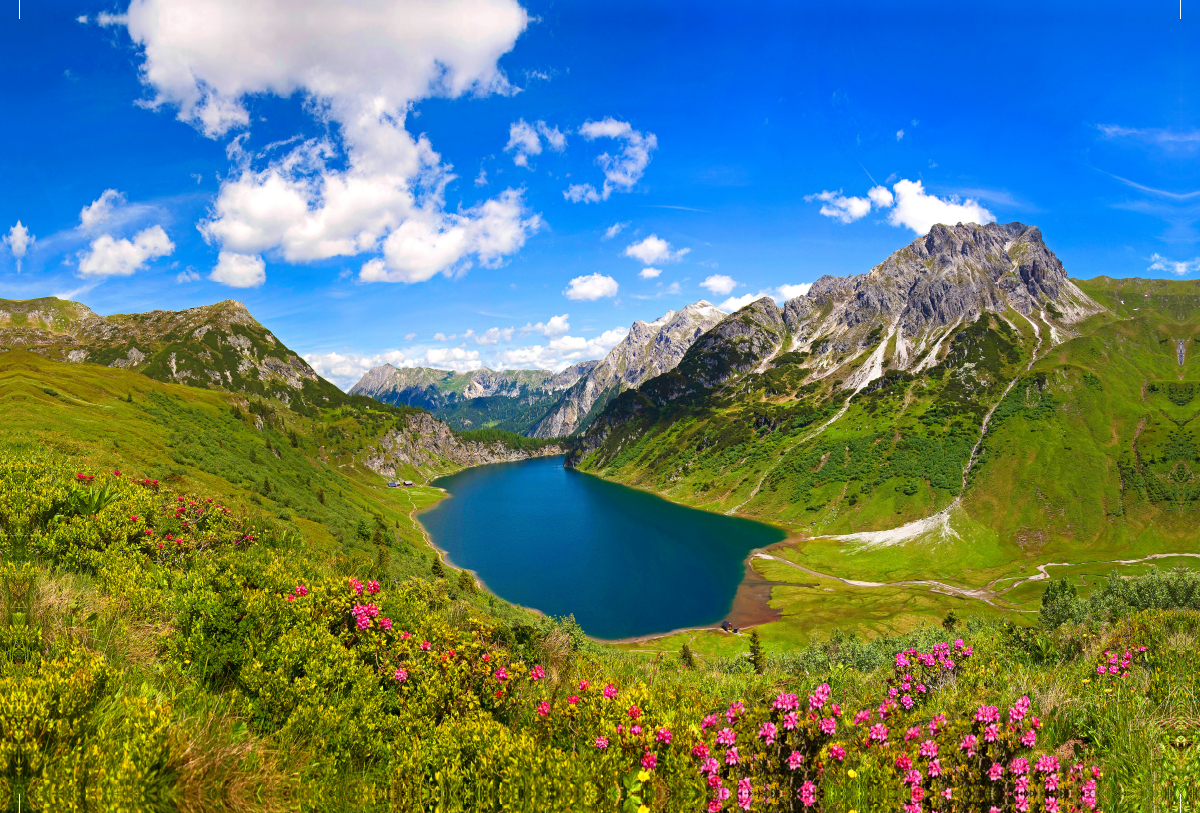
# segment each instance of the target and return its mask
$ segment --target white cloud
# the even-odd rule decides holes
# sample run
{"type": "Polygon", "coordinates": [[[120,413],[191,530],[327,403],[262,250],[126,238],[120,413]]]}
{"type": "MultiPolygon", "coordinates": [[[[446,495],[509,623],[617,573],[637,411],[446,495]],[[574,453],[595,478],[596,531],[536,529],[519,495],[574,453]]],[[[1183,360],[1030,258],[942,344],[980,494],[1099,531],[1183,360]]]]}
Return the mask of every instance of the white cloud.
{"type": "Polygon", "coordinates": [[[514,151],[514,165],[529,168],[528,157],[534,155],[539,155],[542,151],[540,136],[545,137],[548,148],[560,153],[566,148],[566,137],[557,127],[549,128],[544,121],[537,121],[533,126],[521,119],[510,125],[510,138],[505,148],[505,152],[514,151]]]}
{"type": "Polygon", "coordinates": [[[616,327],[590,339],[565,335],[555,338],[546,345],[533,345],[504,351],[496,356],[501,367],[529,369],[549,369],[557,371],[581,360],[603,358],[611,349],[627,335],[628,329],[624,327],[616,327]]]}
{"type": "Polygon", "coordinates": [[[890,208],[894,203],[894,197],[891,191],[882,186],[874,186],[868,192],[868,197],[873,204],[878,208],[890,208]]]}
{"type": "Polygon", "coordinates": [[[107,224],[112,218],[115,209],[125,202],[125,196],[117,190],[109,188],[105,190],[98,199],[81,209],[80,216],[81,228],[89,231],[107,224]]]}
{"type": "Polygon", "coordinates": [[[622,230],[630,225],[629,222],[616,222],[605,231],[603,239],[607,240],[613,238],[619,234],[622,230]]]}
{"type": "Polygon", "coordinates": [[[904,138],[905,132],[902,128],[896,132],[896,141],[900,141],[904,138]]]}
{"type": "Polygon", "coordinates": [[[18,273],[21,269],[21,262],[30,247],[37,238],[18,220],[16,224],[10,228],[8,234],[3,237],[3,243],[7,245],[16,260],[18,273]]]}
{"type": "Polygon", "coordinates": [[[707,277],[700,285],[716,295],[726,295],[733,291],[739,284],[729,276],[717,274],[707,277]]]}
{"type": "Polygon", "coordinates": [[[542,149],[539,136],[535,128],[522,119],[510,125],[510,137],[504,151],[515,151],[514,164],[528,168],[528,156],[541,154],[542,149]]]}
{"type": "Polygon", "coordinates": [[[572,184],[563,193],[565,199],[571,202],[598,202],[602,200],[600,193],[590,184],[572,184]]]}
{"type": "Polygon", "coordinates": [[[418,335],[414,332],[415,333],[409,333],[405,335],[405,339],[406,341],[410,341],[414,340],[417,336],[418,335]]]}
{"type": "Polygon", "coordinates": [[[639,276],[644,279],[651,279],[656,278],[662,274],[662,270],[651,267],[646,267],[641,270],[639,276]]]}
{"type": "Polygon", "coordinates": [[[189,283],[199,281],[201,278],[200,274],[190,267],[176,275],[176,282],[179,284],[189,283]]]}
{"type": "Polygon", "coordinates": [[[1148,269],[1154,271],[1166,271],[1181,276],[1200,270],[1200,257],[1190,261],[1175,261],[1165,258],[1155,252],[1150,258],[1152,262],[1148,269]]]}
{"type": "MultiPolygon", "coordinates": [[[[433,339],[436,341],[446,341],[447,339],[446,335],[442,332],[438,332],[433,335],[433,339]]],[[[449,339],[457,338],[453,334],[449,339]]]]}
{"type": "Polygon", "coordinates": [[[652,234],[639,242],[631,244],[625,248],[623,255],[634,258],[647,265],[655,263],[676,262],[691,251],[688,247],[673,251],[671,245],[668,241],[658,238],[656,234],[652,234]]]}
{"type": "Polygon", "coordinates": [[[866,198],[854,197],[844,197],[840,188],[837,192],[825,191],[805,196],[804,201],[811,202],[815,200],[824,202],[819,211],[823,215],[838,220],[843,223],[850,223],[863,217],[869,213],[871,206],[871,201],[866,198]]]}
{"type": "Polygon", "coordinates": [[[341,354],[334,352],[320,354],[310,353],[303,357],[318,374],[345,390],[353,386],[371,368],[387,364],[404,367],[405,355],[397,350],[390,350],[379,354],[370,355],[341,354]]]}
{"type": "Polygon", "coordinates": [[[444,188],[455,177],[425,137],[414,137],[404,128],[412,103],[425,97],[515,92],[496,65],[530,21],[516,0],[380,0],[331,13],[327,3],[314,0],[133,0],[126,15],[101,17],[102,24],[125,26],[142,55],[141,76],[152,95],[147,107],[175,106],[179,118],[214,138],[251,124],[247,98],[300,94],[331,136],[305,141],[257,168],[249,155],[233,155],[239,164],[222,184],[208,219],[199,224],[203,235],[222,250],[253,256],[274,250],[291,263],[381,251],[383,255],[363,265],[362,281],[414,282],[467,269],[474,261],[493,266],[520,247],[542,222],[526,210],[521,191],[512,190],[470,209],[447,212],[444,188]]]}
{"type": "Polygon", "coordinates": [[[233,287],[242,288],[257,287],[262,285],[265,281],[265,262],[260,256],[240,254],[235,252],[221,251],[218,256],[218,262],[211,273],[209,279],[233,287]]]}
{"type": "Polygon", "coordinates": [[[505,255],[513,254],[522,247],[528,237],[540,229],[544,223],[538,214],[522,219],[526,212],[521,192],[509,188],[498,196],[459,214],[443,213],[439,221],[431,222],[414,217],[405,221],[388,235],[382,245],[383,257],[367,261],[360,271],[360,279],[365,282],[420,282],[453,267],[469,255],[474,255],[485,267],[497,267],[505,255]]]}
{"type": "Polygon", "coordinates": [[[81,276],[88,277],[128,276],[140,269],[150,260],[171,254],[175,246],[161,226],[155,225],[136,234],[133,239],[115,239],[107,233],[93,240],[88,250],[80,254],[79,271],[81,276]]]}
{"type": "Polygon", "coordinates": [[[721,310],[732,313],[761,298],[761,294],[747,294],[740,297],[732,297],[726,300],[717,306],[721,310]]]}
{"type": "Polygon", "coordinates": [[[995,221],[995,216],[975,199],[960,200],[956,195],[945,200],[926,193],[920,180],[915,182],[904,179],[893,185],[896,199],[895,205],[888,217],[888,222],[895,226],[905,226],[920,234],[926,234],[935,223],[954,225],[960,222],[983,224],[995,221]]]}
{"type": "Polygon", "coordinates": [[[88,15],[81,15],[75,18],[77,23],[83,24],[87,24],[89,20],[88,15]]]}
{"type": "Polygon", "coordinates": [[[568,320],[569,314],[554,315],[546,323],[540,322],[533,324],[528,324],[520,329],[522,333],[541,333],[548,338],[554,338],[564,335],[569,331],[570,327],[568,320]]]}
{"type": "Polygon", "coordinates": [[[641,178],[651,159],[651,154],[657,147],[656,135],[634,130],[630,124],[610,117],[599,121],[588,121],[578,129],[579,134],[589,141],[599,138],[612,138],[622,142],[621,152],[616,157],[606,152],[597,157],[596,162],[604,171],[605,181],[599,191],[591,184],[577,184],[569,186],[563,195],[570,202],[597,202],[608,199],[613,191],[629,192],[641,178]]]}
{"type": "Polygon", "coordinates": [[[539,133],[545,138],[550,149],[556,152],[564,152],[567,143],[565,134],[561,132],[557,126],[550,128],[544,122],[539,120],[536,125],[539,133]]]}
{"type": "Polygon", "coordinates": [[[805,294],[811,289],[812,283],[788,284],[781,285],[774,289],[765,289],[753,294],[747,294],[737,297],[731,297],[717,306],[722,310],[732,313],[764,297],[771,297],[780,307],[791,299],[805,294]]]}
{"type": "Polygon", "coordinates": [[[602,298],[615,296],[619,287],[617,281],[611,277],[597,273],[589,275],[578,277],[571,280],[567,288],[562,292],[568,299],[577,300],[593,301],[602,298]]]}
{"type": "Polygon", "coordinates": [[[482,334],[471,336],[478,345],[495,345],[500,341],[511,342],[514,331],[513,327],[502,329],[494,327],[488,329],[482,334]]]}
{"type": "Polygon", "coordinates": [[[943,199],[925,192],[922,182],[904,179],[896,182],[890,191],[881,185],[870,188],[867,198],[843,197],[840,189],[836,192],[825,191],[804,197],[806,201],[819,200],[823,202],[820,213],[848,224],[863,217],[870,211],[872,204],[878,209],[891,209],[887,219],[891,225],[908,227],[919,234],[926,234],[935,223],[954,225],[961,222],[984,224],[995,220],[995,216],[974,198],[961,199],[957,194],[943,199]]]}
{"type": "Polygon", "coordinates": [[[487,174],[486,170],[481,168],[479,175],[475,178],[474,185],[477,187],[486,186],[488,183],[487,174]]]}
{"type": "Polygon", "coordinates": [[[778,291],[780,295],[785,301],[807,294],[812,287],[812,283],[802,283],[793,285],[785,284],[778,287],[778,291]]]}

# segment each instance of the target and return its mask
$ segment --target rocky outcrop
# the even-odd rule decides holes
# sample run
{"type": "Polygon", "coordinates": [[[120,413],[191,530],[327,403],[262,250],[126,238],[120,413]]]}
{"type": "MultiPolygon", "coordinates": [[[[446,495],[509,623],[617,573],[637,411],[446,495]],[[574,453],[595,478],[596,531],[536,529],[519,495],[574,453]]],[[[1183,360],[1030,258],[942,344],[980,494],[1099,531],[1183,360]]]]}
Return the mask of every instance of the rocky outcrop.
{"type": "Polygon", "coordinates": [[[954,226],[938,225],[864,274],[841,278],[825,276],[816,281],[806,295],[787,302],[784,317],[793,335],[793,347],[818,356],[818,367],[827,373],[874,341],[895,336],[895,350],[889,361],[894,369],[923,368],[935,363],[941,339],[954,327],[975,321],[985,311],[1039,318],[1064,336],[1071,336],[1070,326],[1103,309],[1071,282],[1061,262],[1045,244],[1038,228],[1018,223],[977,225],[960,223],[954,226]]]}
{"type": "Polygon", "coordinates": [[[463,466],[471,466],[501,462],[511,462],[537,457],[563,454],[565,449],[557,445],[549,445],[530,451],[515,449],[500,442],[484,443],[464,440],[453,432],[448,425],[428,414],[408,415],[406,427],[399,430],[393,429],[379,439],[377,445],[367,452],[363,461],[366,466],[386,477],[395,477],[398,465],[406,465],[416,468],[443,465],[447,461],[463,466]]]}
{"type": "Polygon", "coordinates": [[[712,392],[726,403],[739,397],[736,387],[718,388],[751,372],[764,372],[783,354],[808,383],[826,379],[842,390],[860,391],[884,375],[885,370],[916,372],[930,368],[944,358],[956,328],[973,323],[988,311],[1011,323],[1033,320],[1033,330],[1048,346],[1073,337],[1071,326],[1103,309],[1070,281],[1062,264],[1044,242],[1039,229],[1018,223],[978,225],[961,223],[954,226],[939,225],[864,274],[839,278],[825,275],[806,294],[787,301],[782,308],[766,296],[722,320],[691,345],[677,367],[642,383],[637,390],[613,399],[572,444],[569,465],[598,448],[623,427],[656,408],[692,397],[702,402],[712,392]]]}
{"type": "Polygon", "coordinates": [[[567,391],[557,406],[532,431],[533,437],[548,438],[567,436],[583,426],[610,400],[621,392],[638,386],[650,379],[674,369],[697,340],[726,316],[725,312],[702,300],[677,311],[670,311],[653,322],[635,321],[625,338],[583,378],[567,391]]]}

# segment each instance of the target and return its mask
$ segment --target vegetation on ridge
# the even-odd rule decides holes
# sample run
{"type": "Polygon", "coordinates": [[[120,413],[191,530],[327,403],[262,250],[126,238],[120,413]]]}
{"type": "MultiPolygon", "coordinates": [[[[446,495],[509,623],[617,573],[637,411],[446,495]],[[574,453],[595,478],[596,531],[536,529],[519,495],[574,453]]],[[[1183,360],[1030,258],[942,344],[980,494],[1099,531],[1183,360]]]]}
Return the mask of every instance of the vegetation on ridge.
{"type": "Polygon", "coordinates": [[[31,810],[310,809],[416,810],[890,810],[1164,810],[1195,803],[1200,784],[1195,737],[1176,723],[1196,715],[1190,658],[1200,620],[1192,611],[1109,612],[1046,632],[977,619],[868,643],[842,634],[798,652],[729,658],[648,658],[590,644],[568,623],[537,619],[466,589],[453,598],[447,578],[408,578],[324,557],[279,521],[228,510],[200,494],[179,494],[138,474],[83,471],[42,452],[9,452],[0,463],[0,550],[3,554],[0,680],[7,687],[0,707],[2,788],[31,810]]]}

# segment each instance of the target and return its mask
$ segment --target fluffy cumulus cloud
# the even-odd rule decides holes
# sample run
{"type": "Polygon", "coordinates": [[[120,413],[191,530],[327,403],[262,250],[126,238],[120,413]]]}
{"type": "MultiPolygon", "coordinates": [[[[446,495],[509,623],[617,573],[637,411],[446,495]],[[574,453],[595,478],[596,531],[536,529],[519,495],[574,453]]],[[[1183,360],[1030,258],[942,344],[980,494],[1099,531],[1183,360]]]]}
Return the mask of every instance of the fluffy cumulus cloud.
{"type": "Polygon", "coordinates": [[[641,270],[639,276],[644,279],[653,279],[659,277],[662,273],[661,269],[650,267],[646,267],[641,270]]]}
{"type": "Polygon", "coordinates": [[[717,274],[707,277],[700,285],[704,288],[717,295],[727,295],[733,291],[739,284],[729,276],[717,274]]]}
{"type": "Polygon", "coordinates": [[[866,216],[873,206],[880,210],[888,210],[887,222],[894,226],[906,227],[921,235],[925,234],[937,223],[952,225],[962,222],[983,224],[995,221],[995,216],[975,199],[956,196],[941,198],[926,192],[921,181],[903,179],[894,184],[890,190],[882,186],[871,187],[865,198],[843,196],[842,191],[832,192],[828,191],[806,196],[805,201],[822,201],[821,214],[844,223],[851,223],[866,216]]]}
{"type": "Polygon", "coordinates": [[[657,146],[656,136],[652,133],[643,133],[633,129],[629,123],[609,117],[599,121],[589,121],[579,128],[579,134],[589,141],[601,138],[612,138],[620,143],[621,149],[615,156],[606,151],[596,158],[596,162],[603,170],[605,179],[600,189],[589,183],[571,185],[564,192],[564,198],[572,202],[597,202],[608,199],[614,191],[628,192],[635,186],[644,173],[657,146]]]}
{"type": "Polygon", "coordinates": [[[378,252],[361,270],[362,281],[418,282],[438,273],[462,271],[475,262],[494,265],[521,248],[542,222],[526,208],[521,191],[511,189],[477,206],[447,212],[444,190],[454,176],[426,138],[412,136],[404,126],[411,103],[426,97],[515,92],[496,65],[530,22],[517,0],[383,0],[336,10],[320,0],[133,0],[124,15],[100,15],[101,24],[124,25],[143,56],[141,76],[150,92],[149,108],[173,107],[180,118],[214,139],[250,126],[249,96],[300,94],[333,135],[294,143],[287,149],[254,156],[234,148],[229,154],[238,164],[222,184],[209,218],[200,224],[203,236],[224,251],[251,256],[274,252],[291,263],[378,252]]]}
{"type": "Polygon", "coordinates": [[[788,300],[808,293],[813,283],[803,283],[801,284],[785,284],[773,289],[765,289],[753,294],[747,294],[737,297],[730,297],[718,305],[720,309],[730,313],[734,312],[764,297],[770,297],[775,300],[777,304],[782,305],[788,300]]]}
{"type": "Polygon", "coordinates": [[[807,294],[812,287],[812,283],[802,283],[800,284],[790,285],[788,284],[780,285],[777,290],[785,301],[807,294]]]}
{"type": "Polygon", "coordinates": [[[669,242],[660,238],[656,234],[652,234],[641,241],[628,245],[623,252],[624,256],[636,259],[647,265],[655,263],[677,262],[685,255],[690,252],[689,248],[674,250],[669,242]]]}
{"type": "Polygon", "coordinates": [[[125,196],[117,190],[109,188],[105,190],[98,199],[82,208],[80,214],[80,228],[89,231],[100,228],[110,223],[113,219],[116,208],[125,203],[125,196]]]}
{"type": "Polygon", "coordinates": [[[603,298],[616,296],[619,288],[617,281],[609,276],[595,273],[590,275],[573,278],[563,293],[566,298],[573,300],[592,301],[603,298]]]}
{"type": "Polygon", "coordinates": [[[820,214],[837,220],[843,223],[851,223],[867,215],[871,208],[871,201],[866,198],[843,196],[841,189],[835,192],[825,191],[805,196],[804,200],[808,202],[821,201],[820,214]]]}
{"type": "Polygon", "coordinates": [[[238,288],[260,287],[265,281],[266,277],[264,260],[259,256],[240,254],[235,252],[223,251],[219,253],[217,264],[210,275],[210,279],[219,283],[238,288]]]}
{"type": "Polygon", "coordinates": [[[1151,257],[1151,263],[1148,267],[1148,270],[1155,271],[1166,271],[1181,276],[1200,270],[1200,257],[1189,261],[1174,261],[1155,253],[1151,257]]]}
{"type": "Polygon", "coordinates": [[[533,333],[540,333],[548,338],[556,338],[569,332],[570,327],[568,319],[569,314],[553,315],[547,322],[529,323],[519,330],[524,334],[533,333]]]}
{"type": "Polygon", "coordinates": [[[503,351],[497,355],[498,365],[502,367],[532,369],[549,369],[558,371],[579,361],[602,358],[628,334],[628,328],[617,327],[591,338],[562,335],[551,340],[545,345],[532,345],[503,351]]]}
{"type": "Polygon", "coordinates": [[[22,260],[35,240],[35,236],[18,220],[16,224],[10,228],[9,232],[3,238],[3,242],[16,260],[19,273],[22,260]]]}
{"type": "Polygon", "coordinates": [[[920,181],[901,180],[892,186],[895,197],[895,203],[888,215],[888,222],[895,226],[906,226],[920,235],[926,234],[937,223],[952,225],[960,222],[983,224],[995,221],[995,216],[975,199],[960,200],[956,195],[945,199],[926,193],[920,181]]]}
{"type": "Polygon", "coordinates": [[[92,241],[88,249],[79,255],[79,275],[86,277],[100,277],[129,276],[145,266],[151,260],[171,254],[175,246],[161,226],[156,225],[138,232],[133,239],[116,239],[106,233],[92,241]]]}
{"type": "Polygon", "coordinates": [[[514,165],[529,168],[529,157],[540,154],[542,150],[541,138],[544,137],[550,149],[560,153],[566,149],[566,137],[557,126],[551,129],[543,120],[531,125],[521,119],[510,125],[510,136],[505,152],[514,152],[514,165]]]}

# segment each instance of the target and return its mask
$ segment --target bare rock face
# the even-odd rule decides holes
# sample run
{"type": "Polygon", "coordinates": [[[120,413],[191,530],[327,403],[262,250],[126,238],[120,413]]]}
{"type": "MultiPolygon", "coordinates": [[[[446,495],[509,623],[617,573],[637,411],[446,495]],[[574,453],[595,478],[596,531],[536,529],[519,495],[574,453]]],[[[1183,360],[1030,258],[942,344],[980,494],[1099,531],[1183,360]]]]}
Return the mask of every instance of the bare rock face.
{"type": "MultiPolygon", "coordinates": [[[[981,225],[960,223],[954,226],[938,225],[864,274],[839,278],[826,275],[813,284],[807,294],[788,300],[782,309],[765,297],[720,320],[691,345],[676,367],[637,385],[638,391],[610,401],[573,445],[568,464],[602,445],[610,434],[647,411],[716,388],[751,371],[763,372],[783,353],[800,352],[808,382],[831,377],[845,390],[859,391],[890,369],[915,372],[935,365],[945,353],[946,340],[958,326],[974,322],[987,311],[1011,323],[1028,320],[1041,340],[1054,344],[1073,336],[1071,326],[1104,309],[1069,280],[1063,265],[1044,242],[1039,229],[1018,223],[981,225]]],[[[738,396],[727,387],[728,398],[738,396]]]]}
{"type": "Polygon", "coordinates": [[[975,321],[984,311],[1022,317],[1035,317],[1062,328],[1066,336],[1070,325],[1103,310],[1070,281],[1061,262],[1045,244],[1038,228],[1017,223],[977,225],[960,223],[954,226],[934,225],[929,233],[893,254],[865,274],[840,278],[825,276],[815,282],[807,295],[787,302],[784,316],[794,337],[794,346],[820,356],[827,371],[837,366],[837,357],[856,353],[864,337],[877,327],[896,337],[897,349],[893,366],[902,369],[927,364],[928,353],[937,346],[937,339],[955,326],[975,321]]]}
{"type": "Polygon", "coordinates": [[[611,399],[624,390],[639,387],[643,382],[676,368],[690,347],[704,334],[726,316],[725,312],[702,300],[677,311],[670,311],[653,322],[635,321],[627,336],[566,393],[561,401],[537,426],[532,433],[534,437],[547,438],[569,435],[583,425],[611,399]]]}
{"type": "Polygon", "coordinates": [[[406,428],[399,430],[391,430],[379,440],[379,444],[367,452],[364,464],[383,476],[394,478],[398,465],[405,464],[418,468],[448,460],[463,466],[472,466],[500,462],[510,462],[545,456],[563,454],[565,449],[555,444],[530,452],[512,449],[499,442],[485,443],[463,440],[453,433],[448,425],[428,414],[408,415],[406,428]]]}

